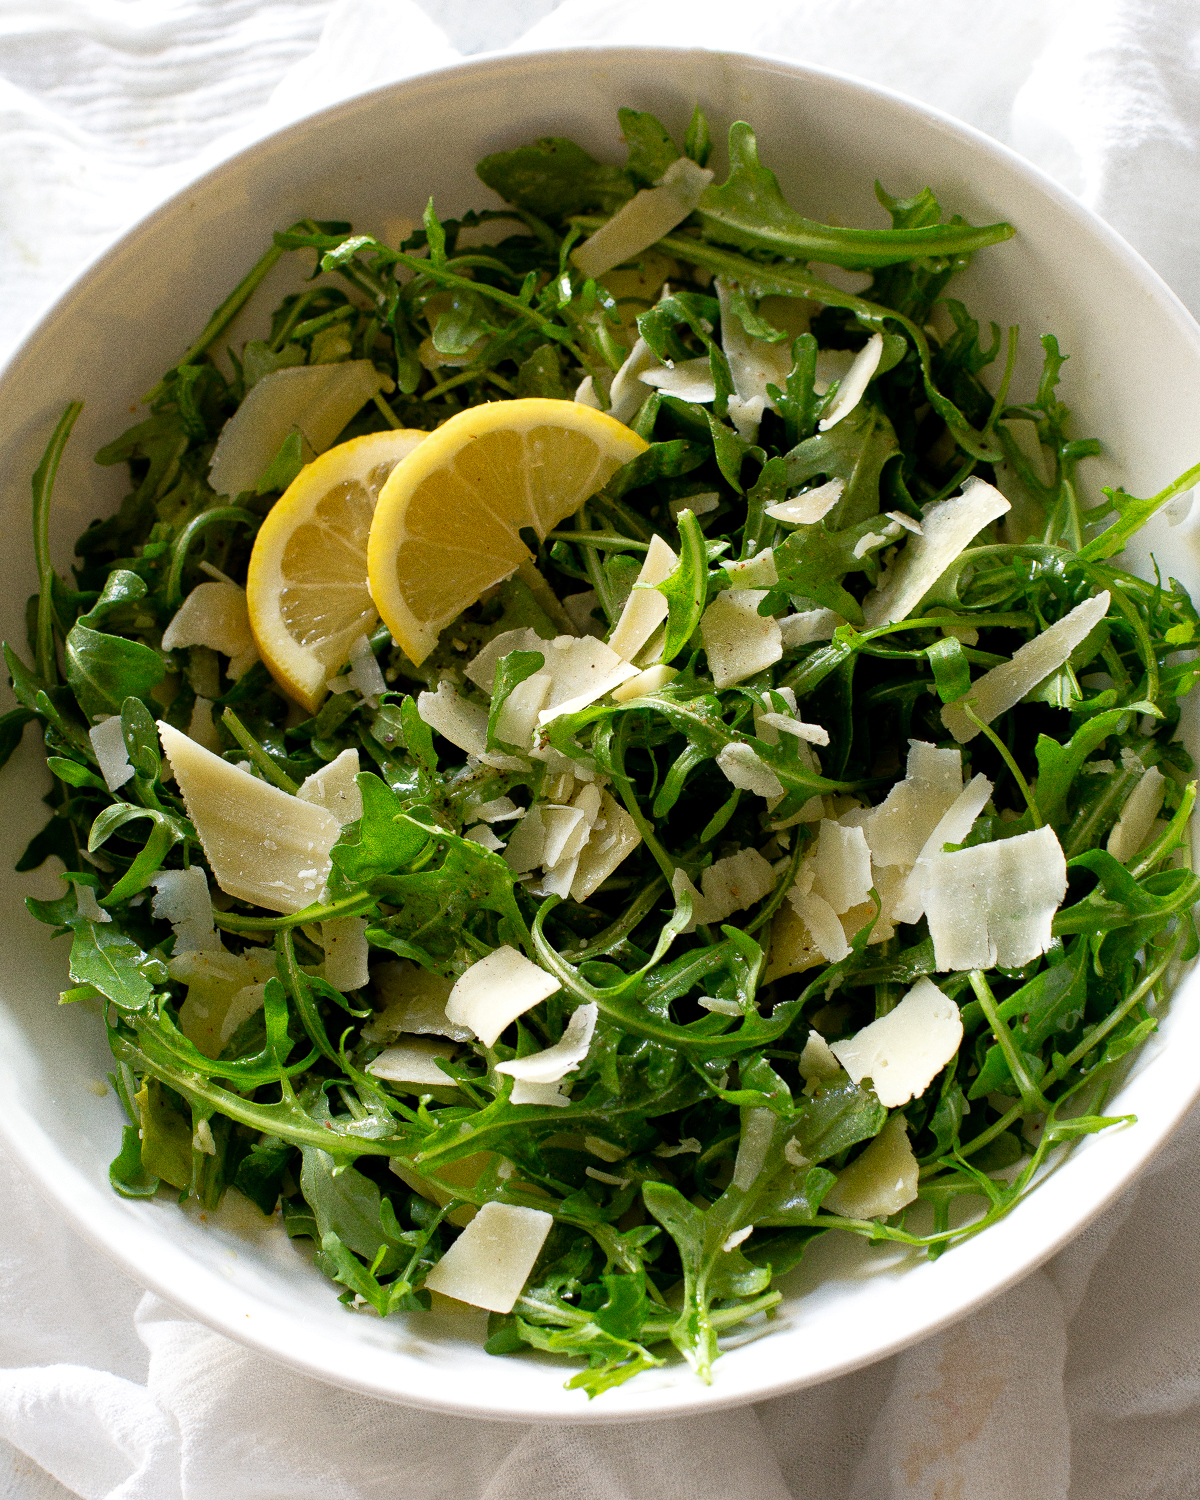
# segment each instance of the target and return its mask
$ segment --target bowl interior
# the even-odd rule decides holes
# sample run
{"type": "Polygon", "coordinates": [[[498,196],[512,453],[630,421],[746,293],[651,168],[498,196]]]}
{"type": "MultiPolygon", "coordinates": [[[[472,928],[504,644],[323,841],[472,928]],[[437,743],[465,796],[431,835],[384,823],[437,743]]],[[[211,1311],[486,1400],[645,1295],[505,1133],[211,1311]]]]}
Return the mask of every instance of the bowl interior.
{"type": "MultiPolygon", "coordinates": [[[[343,218],[394,241],[401,219],[417,221],[430,192],[447,215],[494,202],[472,171],[481,155],[547,134],[569,135],[602,158],[622,160],[615,113],[622,104],[653,111],[679,136],[698,101],[719,136],[733,119],[749,119],[791,202],[810,215],[863,226],[883,222],[871,185],[877,177],[897,196],[932,185],[945,207],[977,223],[1009,219],[1017,239],[979,256],[955,290],[981,319],[1022,326],[1015,393],[1032,393],[1040,366],[1039,335],[1053,331],[1070,357],[1061,384],[1080,433],[1101,435],[1107,448],[1083,473],[1091,490],[1115,481],[1145,495],[1195,461],[1195,391],[1200,383],[1200,331],[1165,287],[1117,237],[1020,160],[975,133],[898,98],[835,75],[761,59],[697,51],[598,49],[484,60],[381,90],[288,129],[214,171],[135,228],[73,285],[20,348],[0,383],[0,503],[12,541],[4,556],[3,635],[24,642],[23,602],[36,583],[28,537],[29,477],[63,405],[77,396],[87,401],[60,472],[53,523],[55,562],[66,572],[73,538],[92,517],[112,511],[124,492],[123,470],[96,468],[90,455],[137,417],[140,399],[270,242],[270,233],[302,217],[343,218]]],[[[768,1336],[729,1349],[706,1389],[681,1365],[647,1373],[594,1403],[564,1389],[565,1367],[534,1355],[500,1362],[482,1353],[484,1314],[352,1317],[280,1227],[233,1194],[218,1215],[115,1197],[106,1178],[124,1118],[114,1094],[99,1095],[111,1062],[98,1015],[53,1003],[66,978],[66,949],[20,909],[25,894],[59,894],[56,874],[14,875],[11,866],[44,819],[38,797],[50,783],[31,733],[4,775],[0,1013],[0,1128],[31,1175],[80,1230],[140,1280],[209,1325],[321,1378],[395,1400],[482,1416],[609,1421],[732,1404],[827,1378],[871,1361],[957,1317],[1046,1258],[1122,1187],[1180,1118],[1198,1090],[1190,1060],[1200,1042],[1200,1015],[1187,980],[1108,1109],[1138,1115],[1138,1124],[1085,1140],[1007,1220],[933,1264],[828,1236],[787,1284],[791,1292],[768,1336]]],[[[1193,588],[1200,580],[1190,528],[1159,525],[1154,538],[1165,569],[1193,588]]],[[[256,333],[296,265],[277,268],[231,343],[256,333]]]]}

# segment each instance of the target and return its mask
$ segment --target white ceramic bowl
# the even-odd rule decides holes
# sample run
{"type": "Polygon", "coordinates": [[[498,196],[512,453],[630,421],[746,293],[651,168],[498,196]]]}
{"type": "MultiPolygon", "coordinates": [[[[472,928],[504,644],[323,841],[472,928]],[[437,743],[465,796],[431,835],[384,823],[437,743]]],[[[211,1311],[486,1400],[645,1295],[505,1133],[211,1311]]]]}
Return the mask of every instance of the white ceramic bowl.
{"type": "MultiPolygon", "coordinates": [[[[124,492],[124,472],[94,467],[90,454],[132,421],[141,398],[263,250],[272,232],[304,216],[347,219],[384,235],[398,215],[417,219],[431,191],[444,214],[490,203],[472,168],[482,155],[547,134],[569,135],[600,156],[621,161],[617,107],[651,110],[679,135],[698,100],[720,139],[731,120],[748,119],[791,201],[813,216],[869,226],[880,221],[873,180],[902,195],[931,184],[946,207],[980,224],[1006,218],[1019,232],[1012,242],[981,254],[956,290],[980,317],[1021,324],[1023,350],[1014,391],[1032,391],[1040,357],[1036,336],[1052,330],[1070,356],[1062,386],[1080,434],[1100,434],[1107,453],[1084,470],[1089,487],[1117,481],[1149,494],[1200,458],[1200,330],[1170,291],[1113,232],[1016,156],[970,129],[894,95],[833,74],[769,60],[697,50],[586,49],[481,60],[380,90],[292,126],[231,160],[158,209],[90,267],[33,330],[0,379],[5,636],[23,641],[23,602],[36,583],[28,537],[29,476],[65,402],[87,400],[60,473],[53,527],[57,565],[69,568],[71,542],[91,517],[111,511],[124,492]]],[[[482,1352],[483,1315],[370,1318],[345,1312],[328,1282],[289,1245],[283,1230],[234,1195],[210,1218],[164,1201],[122,1201],[106,1181],[123,1119],[116,1097],[93,1090],[112,1065],[98,1018],[77,1006],[56,1008],[67,952],[20,909],[23,895],[58,893],[56,876],[15,877],[11,865],[43,819],[37,797],[49,782],[32,732],[0,782],[6,812],[0,848],[0,1130],[28,1173],[81,1233],[180,1309],[253,1348],[333,1383],[409,1404],[496,1418],[611,1421],[738,1404],[830,1378],[889,1354],[960,1316],[1020,1278],[1062,1245],[1133,1177],[1183,1115],[1199,1089],[1200,1016],[1194,979],[1186,982],[1108,1108],[1138,1115],[1138,1124],[1085,1140],[1008,1219],[932,1264],[870,1249],[849,1236],[820,1240],[790,1282],[780,1318],[768,1335],[728,1351],[705,1388],[680,1363],[646,1374],[593,1402],[563,1388],[566,1365],[537,1355],[499,1360],[482,1352]]],[[[1161,533],[1168,570],[1195,585],[1195,548],[1185,529],[1161,533]]],[[[270,307],[283,281],[267,286],[260,308],[270,307]]]]}

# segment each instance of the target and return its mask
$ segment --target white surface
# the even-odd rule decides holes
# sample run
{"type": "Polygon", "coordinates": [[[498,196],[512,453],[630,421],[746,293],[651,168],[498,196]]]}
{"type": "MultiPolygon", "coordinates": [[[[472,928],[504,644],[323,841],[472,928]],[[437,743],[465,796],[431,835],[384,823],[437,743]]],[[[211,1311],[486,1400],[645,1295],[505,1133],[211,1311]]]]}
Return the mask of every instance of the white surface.
{"type": "MultiPolygon", "coordinates": [[[[138,1346],[130,1319],[138,1293],[14,1181],[0,1233],[0,1350],[14,1370],[0,1379],[0,1431],[81,1495],[157,1500],[181,1496],[394,1495],[399,1480],[416,1496],[837,1496],[1039,1497],[1066,1495],[1073,1447],[1072,1497],[1187,1495],[1200,1489],[1200,1455],[1193,1433],[1200,1327],[1193,1297],[1200,1176],[1182,1136],[1148,1180],[1046,1270],[950,1331],[860,1375],[749,1409],[618,1429],[485,1425],[398,1409],[310,1382],[183,1319],[150,1296],[141,1305],[138,1346]]],[[[533,40],[686,41],[768,48],[865,73],[970,117],[1053,165],[1128,231],[1193,302],[1200,283],[1188,260],[1197,211],[1195,23],[1188,7],[936,4],[907,10],[882,3],[773,6],[752,12],[708,5],[566,3],[534,30],[533,40]]],[[[311,43],[320,7],[113,4],[8,12],[0,18],[0,63],[27,91],[9,90],[5,166],[22,210],[6,228],[9,280],[28,300],[9,311],[14,326],[81,250],[126,218],[139,150],[160,171],[139,179],[146,194],[248,111],[311,43]]],[[[341,28],[325,51],[342,69],[301,64],[277,93],[278,110],[299,108],[446,57],[431,29],[398,24],[412,9],[341,3],[341,28]]],[[[198,1265],[215,1245],[226,1265],[191,1272],[200,1294],[225,1281],[227,1327],[256,1279],[221,1232],[188,1224],[198,1265]]],[[[937,1263],[947,1315],[970,1298],[971,1246],[937,1263]]],[[[1177,1054],[1150,1053],[1142,1079],[1143,1120],[1152,1117],[1162,1074],[1195,1053],[1182,1036],[1177,1054]]],[[[1132,329],[1108,392],[1150,373],[1146,328],[1132,329]]],[[[1198,433],[1186,392],[1177,392],[1165,471],[1198,433]]],[[[1111,306],[1102,322],[1059,330],[1084,371],[1090,339],[1111,335],[1111,306]]],[[[1017,1261],[1027,1250],[1016,1216],[991,1241],[1017,1261]]],[[[1110,1138],[1112,1171],[1139,1154],[1138,1130],[1110,1138]]],[[[36,808],[8,808],[13,845],[37,825],[36,808]]],[[[841,1269],[860,1315],[869,1311],[874,1286],[841,1269]]],[[[724,1360],[731,1398],[745,1355],[769,1359],[763,1343],[724,1360]]],[[[28,929],[8,933],[6,972],[18,975],[28,929]]],[[[88,1157],[87,1100],[63,1099],[81,1123],[75,1145],[88,1157]]],[[[307,1345],[319,1359],[332,1322],[314,1314],[307,1345]]],[[[67,1043],[71,1017],[41,1009],[42,1025],[67,1043]]],[[[1070,1219],[1071,1170],[1047,1188],[1070,1219]]],[[[496,1387],[513,1383],[527,1361],[490,1365],[496,1387]]],[[[1117,430],[1116,460],[1137,451],[1138,433],[1117,430]]],[[[110,1130],[110,1101],[95,1101],[94,1129],[110,1130]]],[[[97,1190],[83,1175],[65,1185],[78,1201],[97,1190]]],[[[55,1493],[50,1482],[20,1490],[17,1466],[9,1494],[55,1493]]],[[[45,1079],[45,1097],[58,1101],[69,1086],[45,1079]]],[[[845,1320],[842,1338],[853,1345],[856,1319],[845,1320]]],[[[157,1275],[180,1274],[165,1253],[157,1275]]],[[[1177,531],[1171,561],[1189,545],[1177,531]]]]}

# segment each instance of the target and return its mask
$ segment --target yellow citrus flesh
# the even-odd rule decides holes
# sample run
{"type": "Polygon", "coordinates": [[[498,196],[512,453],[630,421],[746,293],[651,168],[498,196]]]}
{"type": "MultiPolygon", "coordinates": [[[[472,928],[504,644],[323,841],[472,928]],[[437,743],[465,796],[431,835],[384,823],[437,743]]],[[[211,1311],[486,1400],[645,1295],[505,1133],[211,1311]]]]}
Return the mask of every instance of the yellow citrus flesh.
{"type": "Polygon", "coordinates": [[[336,446],[305,467],[267,514],[255,541],[247,575],[247,599],[251,628],[262,659],[282,689],[312,714],[326,693],[327,678],[344,664],[355,639],[373,629],[378,618],[367,583],[367,541],[377,500],[388,476],[428,435],[422,431],[400,430],[364,436],[336,446]]]}
{"type": "Polygon", "coordinates": [[[528,526],[541,538],[575,511],[624,464],[646,450],[649,444],[609,415],[570,401],[533,398],[491,403],[456,414],[395,468],[380,493],[368,543],[368,575],[375,605],[396,641],[415,664],[421,662],[435,646],[440,631],[491,586],[509,575],[531,556],[518,533],[528,526]]]}

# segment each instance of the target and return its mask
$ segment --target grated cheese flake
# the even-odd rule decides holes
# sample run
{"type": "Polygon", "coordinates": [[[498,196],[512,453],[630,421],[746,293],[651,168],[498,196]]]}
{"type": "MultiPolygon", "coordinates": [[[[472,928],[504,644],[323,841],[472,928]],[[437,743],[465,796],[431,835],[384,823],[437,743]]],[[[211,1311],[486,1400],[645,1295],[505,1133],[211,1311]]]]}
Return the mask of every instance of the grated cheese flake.
{"type": "Polygon", "coordinates": [[[365,1071],[376,1078],[403,1086],[450,1089],[454,1088],[454,1081],[437,1065],[439,1057],[448,1060],[454,1055],[455,1045],[449,1041],[427,1037],[414,1037],[387,1048],[367,1064],[365,1071]]]}
{"type": "Polygon", "coordinates": [[[653,188],[641,190],[625,203],[581,245],[572,252],[570,258],[585,277],[595,278],[640,255],[677,227],[695,208],[713,177],[713,171],[702,168],[687,156],[673,161],[653,188]]]}
{"type": "Polygon", "coordinates": [[[655,533],[632,590],[609,640],[609,648],[625,661],[633,660],[668,614],[668,600],[655,586],[664,581],[677,566],[679,559],[671,547],[655,533]]]}
{"type": "Polygon", "coordinates": [[[570,886],[570,895],[575,901],[584,902],[591,896],[641,842],[641,834],[633,818],[607,791],[603,791],[593,833],[580,853],[575,873],[570,886]]]}
{"type": "Polygon", "coordinates": [[[807,1084],[822,1082],[835,1077],[842,1069],[837,1057],[823,1036],[811,1027],[798,1063],[798,1069],[807,1084]]]}
{"type": "Polygon", "coordinates": [[[276,788],[216,756],[167,723],[158,723],[161,741],[218,886],[228,894],[278,912],[295,912],[317,901],[331,868],[329,852],[340,833],[340,825],[330,813],[276,788]]]}
{"type": "Polygon", "coordinates": [[[828,902],[823,897],[810,891],[804,893],[794,885],[788,895],[789,902],[811,937],[816,947],[826,961],[832,963],[838,962],[847,957],[851,950],[838,917],[828,902]]]}
{"type": "Polygon", "coordinates": [[[823,519],[840,499],[845,487],[845,480],[834,479],[786,500],[765,506],[765,514],[773,519],[788,525],[808,525],[815,524],[823,519]]]}
{"type": "Polygon", "coordinates": [[[387,690],[387,685],[366,633],[357,637],[349,650],[349,682],[366,699],[379,696],[387,690]]]}
{"type": "Polygon", "coordinates": [[[942,708],[942,722],[959,743],[967,743],[980,731],[963,711],[963,705],[969,703],[976,717],[986,724],[1015,705],[1048,676],[1059,669],[1104,617],[1110,604],[1110,593],[1106,590],[1075,607],[1065,616],[1018,649],[1009,661],[992,668],[975,681],[963,698],[942,708]]]}
{"type": "Polygon", "coordinates": [[[419,968],[408,961],[396,961],[378,965],[371,974],[373,986],[384,1005],[363,1027],[363,1039],[372,1042],[386,1041],[402,1033],[443,1036],[458,1041],[469,1041],[473,1034],[469,1027],[456,1024],[447,1018],[445,1008],[453,986],[452,980],[419,968]]]}
{"type": "Polygon", "coordinates": [[[447,1019],[459,1025],[469,1027],[486,1047],[491,1047],[507,1025],[559,989],[558,981],[509,945],[504,945],[469,967],[453,986],[445,1007],[447,1019]]]}
{"type": "Polygon", "coordinates": [[[704,357],[676,362],[672,368],[649,369],[640,376],[641,381],[665,394],[696,404],[708,404],[715,400],[716,392],[710,358],[704,357]]]}
{"type": "Polygon", "coordinates": [[[743,743],[730,743],[723,747],[716,758],[717,767],[735,787],[752,792],[764,798],[777,798],[783,794],[783,786],[774,772],[760,757],[751,745],[743,743]]]}
{"type": "Polygon", "coordinates": [[[127,748],[124,741],[121,715],[108,716],[89,731],[89,738],[96,754],[102,776],[111,792],[116,793],[118,789],[134,776],[134,769],[128,758],[127,748]]]}
{"type": "Polygon", "coordinates": [[[1150,833],[1163,802],[1166,789],[1166,780],[1156,766],[1152,766],[1146,769],[1124,804],[1121,813],[1108,838],[1106,846],[1107,852],[1122,863],[1129,861],[1141,848],[1150,833]]]}
{"type": "Polygon", "coordinates": [[[938,970],[986,969],[996,965],[1007,968],[1019,967],[1046,951],[1052,940],[1052,920],[1067,891],[1067,870],[1062,850],[1054,831],[1047,826],[1032,832],[934,857],[928,861],[924,884],[924,906],[938,970]]]}
{"type": "Polygon", "coordinates": [[[199,866],[193,865],[185,870],[159,871],[148,883],[156,889],[151,904],[152,916],[170,922],[175,933],[175,951],[222,951],[221,940],[214,928],[213,911],[205,871],[199,866]]]}
{"type": "Polygon", "coordinates": [[[492,1200],[484,1204],[426,1276],[425,1287],[442,1295],[499,1313],[511,1312],[555,1221],[547,1212],[492,1200]]]}
{"type": "Polygon", "coordinates": [[[960,751],[937,748],[927,742],[911,739],[905,778],[893,786],[884,801],[875,807],[862,825],[874,861],[878,865],[911,868],[916,862],[927,840],[962,791],[962,759],[960,751]]]}
{"type": "Polygon", "coordinates": [[[724,567],[733,589],[768,589],[778,583],[778,572],[773,549],[767,548],[752,557],[744,560],[726,563],[724,567]]]}
{"type": "Polygon", "coordinates": [[[875,333],[868,340],[865,346],[856,355],[846,375],[841,381],[831,409],[819,422],[819,431],[825,432],[849,415],[858,405],[877,369],[883,352],[883,339],[881,333],[875,333]]]}
{"type": "Polygon", "coordinates": [[[304,780],[296,794],[299,799],[325,809],[343,826],[362,817],[362,796],[356,780],[359,773],[359,758],[357,749],[352,748],[343,751],[333,760],[304,780]]]}
{"type": "Polygon", "coordinates": [[[820,824],[816,849],[806,860],[813,872],[812,892],[826,901],[834,912],[839,914],[866,901],[873,884],[870,851],[862,829],[858,827],[845,827],[834,821],[824,818],[820,824]]]}
{"type": "Polygon", "coordinates": [[[557,1107],[566,1107],[570,1102],[569,1097],[563,1093],[557,1084],[539,1084],[518,1079],[514,1081],[508,1101],[513,1105],[533,1105],[557,1107]]]}
{"type": "Polygon", "coordinates": [[[868,1077],[881,1104],[891,1110],[923,1094],[937,1073],[955,1056],[964,1033],[959,1007],[925,976],[908,991],[893,1010],[869,1024],[851,1038],[831,1044],[830,1051],[857,1085],[868,1077]]]}
{"type": "Polygon", "coordinates": [[[228,675],[233,681],[239,678],[260,658],[250,627],[245,590],[230,581],[214,581],[200,584],[193,588],[167,626],[162,638],[162,650],[171,651],[192,646],[206,647],[229,657],[228,675]]]}
{"type": "Polygon", "coordinates": [[[880,1132],[851,1164],[838,1174],[837,1180],[823,1200],[822,1207],[841,1216],[858,1219],[884,1218],[898,1212],[917,1198],[919,1169],[908,1138],[904,1115],[896,1113],[890,1116],[880,1132]]]}
{"type": "Polygon", "coordinates": [[[559,1042],[535,1054],[498,1064],[494,1071],[533,1083],[546,1084],[558,1082],[581,1065],[588,1053],[598,1016],[598,1007],[594,1002],[576,1007],[559,1042]]]}
{"type": "Polygon", "coordinates": [[[955,559],[986,526],[1010,510],[1009,502],[992,485],[973,477],[964,482],[960,495],[926,506],[922,516],[922,535],[909,537],[885,583],[868,593],[863,602],[864,622],[868,629],[906,619],[955,559]]]}
{"type": "Polygon", "coordinates": [[[758,607],[768,594],[765,590],[726,590],[716,597],[704,612],[699,627],[715,686],[724,688],[737,683],[779,660],[782,655],[782,638],[778,622],[772,618],[759,616],[758,607]]]}
{"type": "Polygon", "coordinates": [[[417,698],[417,711],[422,720],[445,739],[469,755],[481,756],[486,753],[488,710],[462,697],[449,682],[444,679],[438,683],[436,692],[422,691],[417,698]]]}
{"type": "Polygon", "coordinates": [[[321,925],[322,937],[325,954],[324,977],[332,985],[343,992],[360,988],[366,985],[369,979],[368,966],[369,947],[365,934],[368,923],[365,917],[351,916],[324,921],[321,925]]]}
{"type": "Polygon", "coordinates": [[[900,921],[909,923],[918,921],[924,909],[924,892],[926,876],[932,861],[941,855],[944,845],[964,843],[976,818],[982,811],[993,790],[992,783],[981,774],[976,774],[939,820],[925,842],[895,903],[894,915],[900,921]]]}
{"type": "Polygon", "coordinates": [[[678,669],[660,663],[646,668],[613,690],[612,695],[614,702],[622,703],[654,693],[666,686],[678,675],[678,669]]]}

